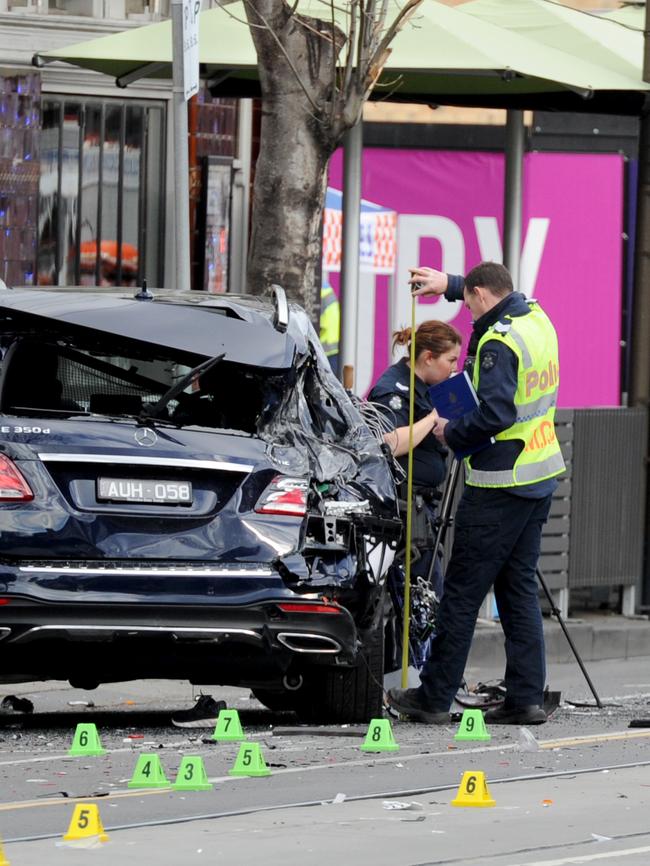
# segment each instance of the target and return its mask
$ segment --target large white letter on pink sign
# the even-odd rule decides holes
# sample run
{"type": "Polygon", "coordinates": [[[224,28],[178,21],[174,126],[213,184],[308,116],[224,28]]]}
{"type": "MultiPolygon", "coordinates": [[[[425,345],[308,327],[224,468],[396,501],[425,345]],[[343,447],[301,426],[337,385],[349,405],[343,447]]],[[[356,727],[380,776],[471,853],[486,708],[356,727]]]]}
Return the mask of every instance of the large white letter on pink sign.
{"type": "MultiPolygon", "coordinates": [[[[409,268],[420,264],[420,244],[423,239],[433,239],[440,243],[442,255],[442,269],[450,273],[464,273],[465,263],[465,245],[461,229],[452,219],[438,215],[403,214],[398,216],[397,266],[391,301],[391,314],[392,330],[408,325],[411,321],[411,297],[408,288],[409,268]]],[[[418,323],[434,317],[442,321],[448,322],[454,320],[461,308],[459,301],[451,303],[441,298],[434,303],[418,304],[416,308],[416,319],[418,323]]]]}
{"type": "MultiPolygon", "coordinates": [[[[530,218],[522,250],[520,265],[520,281],[519,290],[528,297],[533,296],[550,223],[550,218],[530,218]]],[[[496,217],[475,217],[474,222],[481,258],[485,261],[492,261],[501,263],[503,259],[503,249],[496,217]]]]}

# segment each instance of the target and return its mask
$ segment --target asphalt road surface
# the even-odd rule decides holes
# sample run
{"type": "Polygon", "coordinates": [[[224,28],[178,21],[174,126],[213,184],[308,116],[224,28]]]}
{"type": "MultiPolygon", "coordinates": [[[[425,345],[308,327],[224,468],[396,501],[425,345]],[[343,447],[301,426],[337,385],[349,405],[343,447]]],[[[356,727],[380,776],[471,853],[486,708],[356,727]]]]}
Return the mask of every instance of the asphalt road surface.
{"type": "MultiPolygon", "coordinates": [[[[169,723],[173,711],[193,705],[193,691],[188,684],[175,682],[123,683],[85,693],[52,683],[3,687],[4,693],[28,697],[36,707],[32,716],[0,715],[0,834],[10,866],[57,866],[70,863],[175,866],[222,861],[231,864],[367,864],[485,864],[489,866],[562,866],[575,863],[650,864],[650,728],[629,728],[629,720],[650,717],[650,657],[629,660],[591,663],[587,666],[605,706],[597,710],[576,664],[556,665],[549,670],[549,687],[562,691],[563,704],[546,725],[529,729],[538,742],[526,751],[517,727],[492,726],[490,742],[460,742],[453,739],[458,726],[436,727],[392,721],[398,752],[368,753],[361,750],[366,727],[299,727],[292,714],[270,714],[243,690],[214,690],[214,695],[238,710],[249,742],[258,744],[272,775],[265,778],[230,777],[239,745],[210,741],[211,729],[178,729],[169,723]],[[169,780],[174,782],[182,756],[200,756],[213,788],[207,791],[147,790],[128,788],[139,754],[156,753],[169,780]],[[77,805],[96,806],[109,841],[85,840],[63,843],[77,805]],[[72,758],[67,754],[77,722],[95,722],[107,755],[72,758]],[[480,786],[483,773],[494,807],[452,806],[452,799],[471,793],[460,785],[464,773],[471,771],[480,786]],[[83,707],[77,701],[93,701],[94,707],[83,707]]],[[[473,669],[469,680],[486,680],[491,672],[473,669]]]]}

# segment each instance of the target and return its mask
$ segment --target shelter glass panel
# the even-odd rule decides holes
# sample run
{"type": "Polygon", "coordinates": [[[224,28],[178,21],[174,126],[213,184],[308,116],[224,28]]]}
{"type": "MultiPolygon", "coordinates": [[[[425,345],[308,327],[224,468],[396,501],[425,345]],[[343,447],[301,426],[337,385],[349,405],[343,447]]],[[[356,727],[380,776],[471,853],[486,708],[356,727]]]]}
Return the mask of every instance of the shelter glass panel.
{"type": "Polygon", "coordinates": [[[39,283],[65,285],[136,285],[146,274],[152,284],[162,285],[162,230],[164,191],[164,140],[165,120],[164,105],[157,103],[91,99],[70,101],[62,97],[49,97],[44,108],[43,141],[45,146],[41,182],[40,213],[39,283]]]}
{"type": "Polygon", "coordinates": [[[38,183],[38,152],[34,132],[39,127],[40,107],[40,82],[38,74],[0,74],[0,279],[15,285],[31,285],[34,281],[38,183]]]}
{"type": "Polygon", "coordinates": [[[39,237],[37,265],[37,282],[43,286],[57,283],[57,267],[56,263],[57,247],[57,214],[60,160],[59,156],[60,140],[63,128],[62,121],[62,104],[44,99],[42,107],[42,126],[40,140],[40,151],[41,155],[39,193],[39,217],[38,221],[39,237]]]}

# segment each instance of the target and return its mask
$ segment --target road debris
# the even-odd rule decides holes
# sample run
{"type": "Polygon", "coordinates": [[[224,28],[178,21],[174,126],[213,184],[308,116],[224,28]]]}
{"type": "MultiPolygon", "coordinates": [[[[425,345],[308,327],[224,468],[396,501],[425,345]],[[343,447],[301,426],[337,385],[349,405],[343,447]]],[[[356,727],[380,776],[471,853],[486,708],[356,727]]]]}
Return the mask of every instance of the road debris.
{"type": "Polygon", "coordinates": [[[338,793],[332,800],[321,801],[321,805],[337,805],[343,803],[346,799],[346,793],[338,793]]]}
{"type": "Polygon", "coordinates": [[[365,737],[367,731],[367,727],[353,727],[349,726],[333,727],[311,727],[306,726],[286,727],[275,727],[272,732],[273,736],[283,737],[300,736],[333,737],[348,737],[361,738],[365,737]]]}
{"type": "Polygon", "coordinates": [[[409,802],[388,800],[381,803],[384,810],[400,810],[423,811],[424,805],[416,801],[409,802]]]}
{"type": "Polygon", "coordinates": [[[539,743],[531,732],[526,727],[521,727],[519,730],[519,735],[518,750],[524,752],[534,752],[539,750],[539,743]]]}

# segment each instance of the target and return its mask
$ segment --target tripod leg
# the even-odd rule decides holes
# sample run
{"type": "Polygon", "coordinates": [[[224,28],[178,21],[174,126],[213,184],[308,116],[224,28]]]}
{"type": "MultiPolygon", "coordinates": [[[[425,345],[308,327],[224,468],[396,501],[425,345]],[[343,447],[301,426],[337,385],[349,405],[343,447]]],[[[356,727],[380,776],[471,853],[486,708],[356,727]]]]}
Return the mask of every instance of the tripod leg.
{"type": "Polygon", "coordinates": [[[598,708],[603,708],[602,703],[577,649],[566,627],[560,611],[555,604],[549,589],[546,583],[543,574],[538,566],[536,572],[539,581],[551,607],[551,611],[559,623],[580,668],[593,695],[598,708]]]}
{"type": "Polygon", "coordinates": [[[456,486],[460,469],[460,461],[454,458],[450,467],[440,506],[439,523],[434,544],[432,560],[427,577],[427,581],[430,586],[433,576],[433,574],[439,551],[444,543],[448,527],[451,523],[451,509],[456,486]]]}

